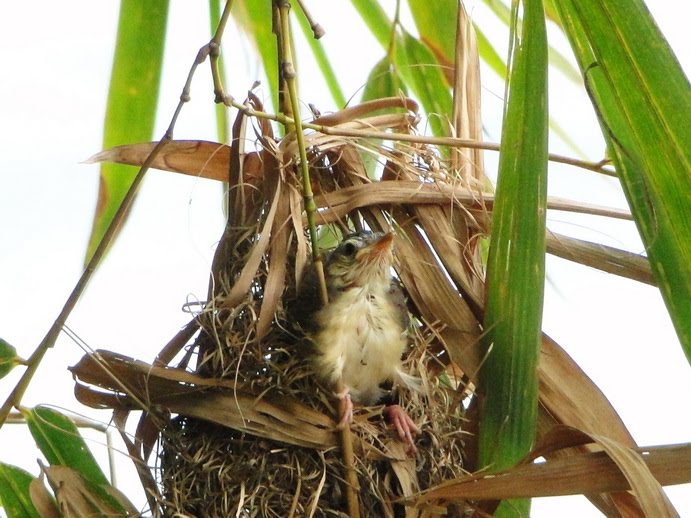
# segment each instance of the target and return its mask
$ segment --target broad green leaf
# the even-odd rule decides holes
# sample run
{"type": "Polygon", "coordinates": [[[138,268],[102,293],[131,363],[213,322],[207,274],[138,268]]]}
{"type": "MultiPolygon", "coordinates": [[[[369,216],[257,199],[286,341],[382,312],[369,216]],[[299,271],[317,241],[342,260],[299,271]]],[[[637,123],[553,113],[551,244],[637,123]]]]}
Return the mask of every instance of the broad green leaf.
{"type": "Polygon", "coordinates": [[[688,120],[691,109],[691,87],[677,60],[643,2],[639,0],[553,0],[576,55],[622,185],[646,249],[648,258],[687,358],[691,363],[691,219],[689,215],[691,208],[691,125],[688,120]]]}
{"type": "Polygon", "coordinates": [[[345,107],[347,102],[330,61],[320,41],[315,38],[308,20],[300,8],[297,17],[301,29],[311,49],[315,59],[333,99],[336,106],[340,109],[345,107]]]}
{"type": "MultiPolygon", "coordinates": [[[[407,88],[395,66],[390,60],[388,56],[384,56],[373,68],[368,76],[366,84],[362,94],[362,102],[397,96],[402,92],[407,95],[407,88]]],[[[379,158],[376,153],[361,151],[360,154],[366,171],[370,178],[375,178],[379,158]]],[[[381,146],[381,140],[370,140],[371,146],[381,146]]]]}
{"type": "Polygon", "coordinates": [[[8,518],[39,518],[40,516],[32,502],[29,491],[30,484],[35,478],[27,472],[17,467],[0,462],[0,505],[4,510],[8,518]]]}
{"type": "Polygon", "coordinates": [[[7,375],[15,366],[25,363],[17,354],[16,348],[0,337],[0,379],[7,375]]]}
{"type": "MultiPolygon", "coordinates": [[[[480,371],[480,393],[483,400],[479,425],[479,465],[494,471],[512,466],[530,451],[536,435],[538,400],[537,368],[540,347],[544,280],[548,118],[547,93],[547,50],[544,14],[541,0],[523,0],[523,22],[519,27],[517,14],[518,6],[514,6],[511,28],[512,54],[506,107],[503,126],[487,273],[487,296],[484,326],[486,334],[483,341],[486,357],[480,371]]],[[[529,509],[527,502],[510,502],[500,508],[503,516],[529,509]]]]}
{"type": "MultiPolygon", "coordinates": [[[[104,126],[103,149],[118,145],[151,140],[154,126],[162,64],[168,6],[168,0],[152,2],[145,0],[121,0],[119,24],[104,126]]],[[[136,175],[136,170],[128,166],[112,164],[102,164],[98,200],[85,260],[89,261],[115,214],[136,175]]]]}
{"type": "Polygon", "coordinates": [[[74,423],[67,417],[51,409],[43,407],[38,407],[22,411],[34,440],[48,462],[52,465],[59,465],[71,467],[80,473],[87,479],[97,484],[109,484],[108,480],[99,466],[74,423]]]}

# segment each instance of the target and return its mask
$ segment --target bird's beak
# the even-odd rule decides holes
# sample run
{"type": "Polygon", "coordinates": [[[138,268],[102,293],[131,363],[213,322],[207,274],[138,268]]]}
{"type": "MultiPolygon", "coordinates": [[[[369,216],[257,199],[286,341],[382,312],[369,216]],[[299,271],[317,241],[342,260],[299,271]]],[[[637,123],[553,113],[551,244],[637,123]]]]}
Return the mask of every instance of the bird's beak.
{"type": "Polygon", "coordinates": [[[372,243],[358,251],[355,259],[360,262],[364,261],[368,262],[376,259],[389,252],[393,242],[394,235],[392,232],[388,232],[372,243]]]}

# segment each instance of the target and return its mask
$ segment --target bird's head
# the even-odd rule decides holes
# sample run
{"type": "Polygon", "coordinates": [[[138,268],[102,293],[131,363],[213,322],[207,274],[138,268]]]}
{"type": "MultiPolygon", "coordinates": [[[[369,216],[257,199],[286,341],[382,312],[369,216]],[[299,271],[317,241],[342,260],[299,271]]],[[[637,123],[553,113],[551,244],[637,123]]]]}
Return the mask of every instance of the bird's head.
{"type": "Polygon", "coordinates": [[[388,286],[390,282],[390,269],[393,258],[392,248],[393,238],[393,233],[371,232],[358,232],[346,236],[328,257],[325,263],[325,272],[327,284],[330,290],[342,290],[352,287],[362,287],[376,282],[388,286]]]}

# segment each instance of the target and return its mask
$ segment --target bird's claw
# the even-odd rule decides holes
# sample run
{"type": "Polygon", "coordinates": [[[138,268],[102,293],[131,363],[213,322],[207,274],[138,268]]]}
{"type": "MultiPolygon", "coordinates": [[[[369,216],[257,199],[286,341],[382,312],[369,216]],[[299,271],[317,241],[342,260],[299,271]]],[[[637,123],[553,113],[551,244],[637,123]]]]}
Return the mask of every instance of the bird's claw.
{"type": "Polygon", "coordinates": [[[403,408],[398,405],[389,405],[384,408],[383,412],[388,422],[394,426],[400,439],[407,444],[407,448],[406,452],[411,455],[416,455],[418,450],[414,442],[413,435],[417,436],[421,433],[420,429],[410,417],[403,408]]]}
{"type": "Polygon", "coordinates": [[[336,427],[337,430],[342,430],[348,426],[353,420],[353,405],[351,397],[347,388],[343,392],[335,394],[341,401],[339,412],[340,418],[339,422],[336,427]]]}

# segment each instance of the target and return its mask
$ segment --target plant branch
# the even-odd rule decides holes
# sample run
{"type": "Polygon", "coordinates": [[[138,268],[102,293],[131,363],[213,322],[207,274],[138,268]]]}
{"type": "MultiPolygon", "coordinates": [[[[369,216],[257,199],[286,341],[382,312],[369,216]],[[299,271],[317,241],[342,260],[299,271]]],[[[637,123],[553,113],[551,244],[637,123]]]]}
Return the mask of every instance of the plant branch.
{"type": "Polygon", "coordinates": [[[197,67],[204,62],[209,54],[209,44],[200,49],[190,70],[179,101],[166,131],[163,136],[154,147],[142,165],[124,197],[104,235],[56,319],[47,333],[27,361],[27,367],[20,379],[0,409],[0,428],[4,425],[12,408],[19,406],[26,391],[48,349],[53,347],[69,316],[80,298],[113,239],[119,226],[123,223],[130,206],[146,173],[161,150],[173,137],[173,131],[182,108],[184,104],[190,100],[190,86],[197,67]]]}
{"type": "MultiPolygon", "coordinates": [[[[280,22],[281,62],[281,75],[287,87],[290,107],[293,117],[291,126],[295,133],[300,160],[299,164],[303,188],[303,198],[312,248],[312,258],[318,275],[322,304],[328,303],[328,295],[322,266],[315,220],[316,206],[314,202],[304,139],[297,88],[296,73],[291,52],[291,38],[289,14],[290,10],[290,3],[286,0],[277,0],[280,22]]],[[[340,439],[345,468],[346,494],[348,513],[351,518],[359,518],[358,482],[355,469],[352,436],[350,427],[347,423],[341,428],[340,439]]],[[[339,379],[336,389],[337,393],[343,393],[343,382],[339,379]]],[[[342,414],[345,410],[346,399],[340,401],[342,414]]]]}
{"type": "MultiPolygon", "coordinates": [[[[480,149],[499,152],[501,144],[497,143],[450,137],[439,137],[419,135],[404,133],[385,133],[383,136],[381,131],[375,130],[365,130],[328,126],[306,122],[302,122],[302,128],[317,131],[327,135],[361,138],[384,139],[393,141],[475,149],[480,149]]],[[[547,158],[553,162],[560,163],[599,173],[608,176],[617,177],[616,171],[605,166],[610,165],[610,161],[606,159],[596,162],[584,160],[557,154],[550,153],[547,158]]],[[[222,95],[218,102],[223,102],[226,106],[235,108],[241,111],[246,115],[274,121],[288,126],[296,124],[294,119],[285,115],[256,110],[249,106],[239,102],[227,95],[222,95]]]]}

